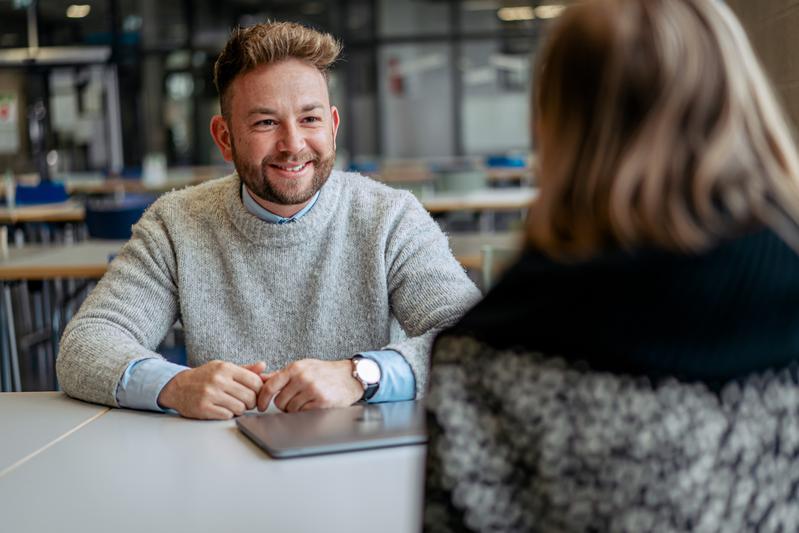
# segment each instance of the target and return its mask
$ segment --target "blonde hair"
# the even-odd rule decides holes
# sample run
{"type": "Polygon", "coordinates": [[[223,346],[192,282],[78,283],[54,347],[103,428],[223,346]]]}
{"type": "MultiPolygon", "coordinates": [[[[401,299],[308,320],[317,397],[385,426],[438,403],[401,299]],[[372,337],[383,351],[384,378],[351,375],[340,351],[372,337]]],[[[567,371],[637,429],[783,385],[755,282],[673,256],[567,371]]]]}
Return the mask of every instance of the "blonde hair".
{"type": "Polygon", "coordinates": [[[650,246],[695,253],[757,225],[768,225],[799,250],[799,161],[789,130],[767,80],[738,21],[725,5],[715,0],[591,0],[567,9],[548,37],[537,64],[533,106],[538,139],[541,187],[539,196],[531,208],[527,229],[528,244],[554,256],[590,256],[608,247],[650,246]]]}
{"type": "Polygon", "coordinates": [[[326,78],[329,70],[341,52],[341,45],[331,34],[319,32],[296,23],[286,22],[267,22],[244,28],[238,27],[233,30],[214,66],[214,83],[217,89],[223,114],[228,117],[227,88],[239,74],[245,73],[261,65],[273,63],[292,58],[307,62],[317,68],[326,78]]]}

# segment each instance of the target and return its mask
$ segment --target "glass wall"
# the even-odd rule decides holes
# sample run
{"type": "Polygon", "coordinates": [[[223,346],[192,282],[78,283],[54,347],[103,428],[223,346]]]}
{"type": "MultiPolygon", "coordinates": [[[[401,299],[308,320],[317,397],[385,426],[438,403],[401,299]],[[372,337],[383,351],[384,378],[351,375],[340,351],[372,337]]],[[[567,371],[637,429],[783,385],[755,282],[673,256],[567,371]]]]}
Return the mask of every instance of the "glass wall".
{"type": "Polygon", "coordinates": [[[450,72],[452,59],[450,46],[443,44],[402,44],[381,46],[379,50],[380,128],[383,141],[382,155],[388,158],[419,158],[451,155],[455,152],[452,112],[453,93],[450,72]]]}
{"type": "Polygon", "coordinates": [[[530,61],[529,53],[507,52],[501,41],[490,40],[464,43],[460,71],[463,87],[463,97],[460,109],[462,120],[463,144],[465,153],[472,155],[485,155],[510,151],[526,151],[529,145],[529,126],[530,114],[528,108],[529,97],[530,61]]]}
{"type": "Polygon", "coordinates": [[[369,160],[482,156],[529,150],[529,112],[530,58],[550,19],[558,14],[559,1],[441,0],[181,0],[39,0],[0,0],[0,52],[27,48],[29,13],[34,9],[39,45],[48,47],[63,46],[106,49],[108,57],[55,65],[11,64],[0,60],[0,86],[13,86],[13,75],[26,80],[18,102],[23,123],[34,100],[48,101],[48,146],[62,149],[67,156],[60,162],[65,170],[109,172],[113,158],[106,141],[114,135],[107,129],[117,127],[122,140],[123,171],[139,168],[147,154],[162,154],[170,165],[204,165],[218,163],[220,159],[208,133],[208,121],[219,109],[212,81],[212,66],[232,27],[268,20],[292,20],[333,33],[345,44],[344,53],[331,78],[331,98],[343,114],[338,146],[343,165],[369,160]],[[105,100],[116,97],[119,113],[118,124],[96,121],[109,109],[105,100]],[[66,126],[74,116],[89,117],[75,130],[66,126]],[[102,141],[87,142],[85,136],[102,135],[102,141]],[[114,76],[92,69],[99,66],[114,76]]]}

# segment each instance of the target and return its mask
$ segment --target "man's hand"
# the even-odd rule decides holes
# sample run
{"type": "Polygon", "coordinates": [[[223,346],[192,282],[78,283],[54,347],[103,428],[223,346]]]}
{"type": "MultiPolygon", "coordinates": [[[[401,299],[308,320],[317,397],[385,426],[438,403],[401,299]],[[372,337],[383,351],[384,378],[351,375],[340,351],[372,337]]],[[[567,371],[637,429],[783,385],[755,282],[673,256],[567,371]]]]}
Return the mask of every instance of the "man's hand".
{"type": "Polygon", "coordinates": [[[162,407],[174,409],[184,417],[200,419],[229,419],[255,407],[258,393],[262,386],[263,381],[260,375],[265,369],[266,365],[262,362],[241,366],[217,360],[192,369],[182,371],[166,384],[159,395],[158,402],[162,407]]]}
{"type": "Polygon", "coordinates": [[[273,397],[275,405],[280,409],[287,412],[294,412],[313,409],[350,406],[362,398],[364,391],[362,384],[352,376],[352,363],[349,359],[338,361],[324,361],[312,359],[305,359],[293,363],[282,369],[264,376],[265,381],[258,396],[257,403],[259,411],[265,411],[273,397]]]}

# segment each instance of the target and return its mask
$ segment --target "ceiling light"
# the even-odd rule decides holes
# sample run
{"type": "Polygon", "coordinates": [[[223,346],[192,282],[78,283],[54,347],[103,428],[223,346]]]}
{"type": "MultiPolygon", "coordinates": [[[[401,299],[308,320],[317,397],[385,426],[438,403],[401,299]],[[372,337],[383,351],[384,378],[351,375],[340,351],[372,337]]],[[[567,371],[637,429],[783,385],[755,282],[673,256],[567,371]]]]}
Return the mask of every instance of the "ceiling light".
{"type": "Polygon", "coordinates": [[[68,18],[82,18],[87,16],[91,10],[91,6],[87,4],[72,4],[67,9],[66,14],[68,18]]]}
{"type": "Polygon", "coordinates": [[[545,5],[539,6],[535,8],[535,16],[542,19],[547,19],[554,18],[560,15],[564,9],[566,9],[565,5],[545,5]]]}
{"type": "Polygon", "coordinates": [[[504,7],[498,10],[497,13],[498,18],[504,21],[518,21],[531,20],[535,18],[535,12],[533,8],[528,6],[523,6],[519,7],[504,7]]]}

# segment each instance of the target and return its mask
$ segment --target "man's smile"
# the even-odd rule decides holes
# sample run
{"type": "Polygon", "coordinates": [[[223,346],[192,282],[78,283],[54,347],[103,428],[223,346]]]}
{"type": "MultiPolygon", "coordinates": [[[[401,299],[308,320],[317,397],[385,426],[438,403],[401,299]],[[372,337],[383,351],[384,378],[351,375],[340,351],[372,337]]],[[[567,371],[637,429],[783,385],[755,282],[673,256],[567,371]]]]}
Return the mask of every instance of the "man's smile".
{"type": "Polygon", "coordinates": [[[303,171],[306,167],[313,163],[311,161],[307,161],[303,163],[294,164],[284,163],[272,163],[268,165],[284,172],[294,173],[298,173],[303,171]]]}

